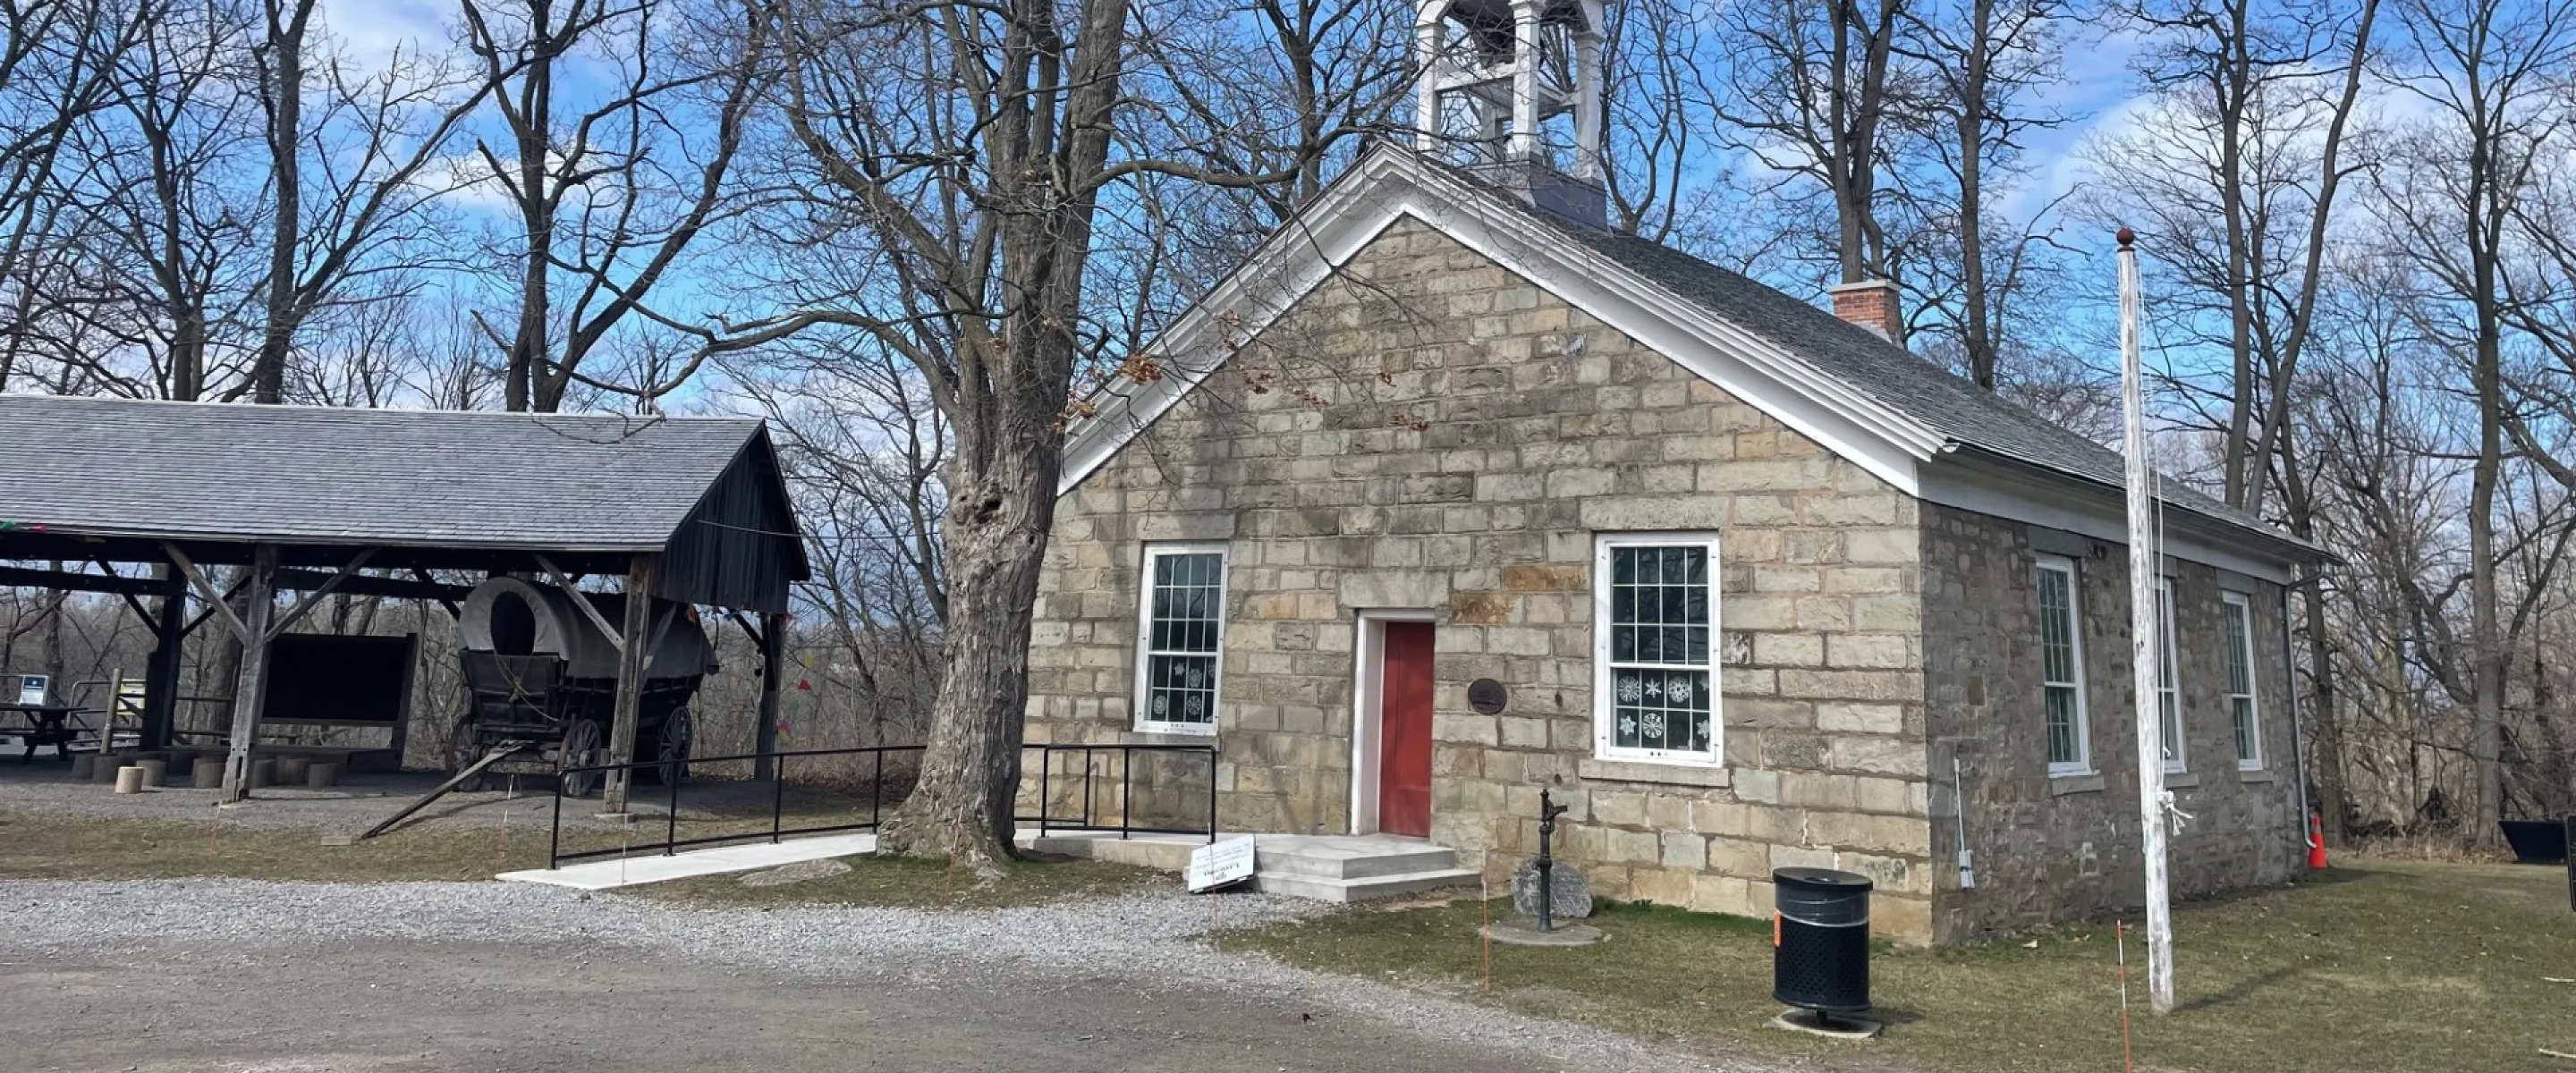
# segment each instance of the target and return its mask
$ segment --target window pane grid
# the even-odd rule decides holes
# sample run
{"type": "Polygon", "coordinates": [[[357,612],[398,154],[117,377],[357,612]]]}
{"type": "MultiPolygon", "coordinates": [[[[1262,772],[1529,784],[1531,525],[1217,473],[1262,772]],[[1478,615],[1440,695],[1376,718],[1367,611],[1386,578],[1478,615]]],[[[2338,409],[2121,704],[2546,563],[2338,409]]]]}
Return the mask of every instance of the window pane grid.
{"type": "Polygon", "coordinates": [[[2083,703],[2072,568],[2055,562],[2042,562],[2035,573],[2040,622],[2043,703],[2050,766],[2061,771],[2085,768],[2089,763],[2083,703]]]}
{"type": "Polygon", "coordinates": [[[1610,548],[1609,613],[1604,625],[1609,641],[1609,688],[1612,694],[1610,740],[1616,748],[1646,751],[1707,752],[1713,748],[1714,674],[1711,659],[1713,628],[1709,549],[1704,544],[1660,547],[1622,546],[1610,548]]]}
{"type": "Polygon", "coordinates": [[[1145,722],[1205,724],[1213,722],[1216,711],[1217,672],[1222,630],[1223,555],[1218,552],[1153,553],[1146,634],[1145,722]]]}
{"type": "Polygon", "coordinates": [[[2181,770],[2185,765],[2183,734],[2179,715],[2178,658],[2173,617],[2173,595],[2171,578],[2161,578],[2159,582],[2156,599],[2156,626],[2161,649],[2158,662],[2158,701],[2160,714],[2163,759],[2169,770],[2181,770]]]}
{"type": "Polygon", "coordinates": [[[2225,626],[2226,660],[2230,696],[2229,700],[2237,757],[2241,766],[2257,765],[2260,761],[2259,728],[2253,684],[2250,617],[2250,605],[2243,599],[2231,594],[2222,605],[2225,626]]]}

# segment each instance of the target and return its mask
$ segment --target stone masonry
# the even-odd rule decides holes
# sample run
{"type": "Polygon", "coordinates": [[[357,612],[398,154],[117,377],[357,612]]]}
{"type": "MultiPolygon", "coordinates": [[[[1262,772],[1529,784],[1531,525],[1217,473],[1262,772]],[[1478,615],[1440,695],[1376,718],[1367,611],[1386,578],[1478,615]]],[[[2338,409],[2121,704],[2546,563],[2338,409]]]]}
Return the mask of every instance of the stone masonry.
{"type": "MultiPolygon", "coordinates": [[[[2042,714],[2033,534],[2017,523],[1936,505],[1922,507],[1927,698],[1934,780],[1932,845],[1941,868],[1935,882],[1935,938],[1945,943],[2061,919],[2095,917],[2143,905],[2127,548],[2059,533],[2041,536],[2076,565],[2081,651],[2094,775],[2050,778],[2042,714]],[[1960,891],[1955,865],[1962,800],[1977,886],[1960,891]],[[1965,794],[1954,794],[1953,757],[1965,794]]],[[[2172,888],[2176,898],[2286,881],[2302,866],[2279,585],[2194,563],[2168,560],[2174,588],[2177,677],[2187,772],[2166,777],[2189,821],[2167,845],[2172,888]],[[2262,769],[2240,771],[2228,698],[2222,591],[2249,596],[2262,769]]]]}
{"type": "Polygon", "coordinates": [[[1514,861],[1535,851],[1539,789],[1551,786],[1570,808],[1558,844],[1605,896],[1767,916],[1772,867],[1797,864],[1849,867],[1879,879],[1878,928],[1919,942],[1930,935],[1930,889],[1915,502],[1676,365],[1418,223],[1393,227],[1062,503],[1037,616],[1029,740],[1131,741],[1139,576],[1145,541],[1225,541],[1230,552],[1220,725],[1219,815],[1227,829],[1335,833],[1349,827],[1354,613],[1366,608],[1437,611],[1433,837],[1475,859],[1488,849],[1514,861]],[[1720,531],[1723,770],[1593,761],[1591,571],[1595,532],[1720,531]],[[1482,676],[1508,685],[1512,703],[1497,717],[1471,711],[1464,687],[1482,676]]]}
{"type": "MultiPolygon", "coordinates": [[[[1771,869],[1794,864],[1848,868],[1876,879],[1875,930],[1916,944],[2118,906],[2123,846],[2134,875],[2135,797],[2049,782],[2041,743],[2027,544],[2019,524],[1925,505],[1422,223],[1405,220],[1384,233],[1061,501],[1037,611],[1027,738],[1034,743],[1215,742],[1218,818],[1224,829],[1336,834],[1350,828],[1355,614],[1371,608],[1431,611],[1436,622],[1432,837],[1472,862],[1496,853],[1503,868],[1535,852],[1539,790],[1570,806],[1556,845],[1606,896],[1758,917],[1771,911],[1771,869]],[[1717,532],[1722,768],[1607,762],[1594,759],[1591,567],[1596,533],[1717,532]],[[1140,572],[1148,543],[1219,542],[1228,550],[1221,695],[1214,739],[1133,731],[1140,572]],[[1969,839],[1981,865],[1977,891],[1956,892],[1948,766],[1955,753],[1969,772],[1969,839]],[[1483,716],[1466,704],[1466,684],[1490,676],[1511,691],[1507,710],[1483,716]]],[[[2183,804],[2209,810],[2176,846],[2187,890],[2275,879],[2285,777],[2268,792],[2235,773],[2210,642],[2185,665],[2196,770],[2207,779],[2183,804]]],[[[2125,620],[2118,575],[2090,562],[2083,577],[2095,755],[2108,773],[2120,765],[2125,646],[2094,637],[2125,620]]],[[[1116,800],[1114,760],[1094,758],[1090,807],[1185,823],[1205,807],[1205,760],[1139,759],[1130,802],[1116,800]]],[[[2216,580],[2185,569],[2185,633],[2216,636],[2216,580]]],[[[2262,658],[2278,662],[2278,595],[2257,594],[2262,658]]],[[[1074,758],[1060,756],[1054,814],[1075,808],[1074,758]]]]}

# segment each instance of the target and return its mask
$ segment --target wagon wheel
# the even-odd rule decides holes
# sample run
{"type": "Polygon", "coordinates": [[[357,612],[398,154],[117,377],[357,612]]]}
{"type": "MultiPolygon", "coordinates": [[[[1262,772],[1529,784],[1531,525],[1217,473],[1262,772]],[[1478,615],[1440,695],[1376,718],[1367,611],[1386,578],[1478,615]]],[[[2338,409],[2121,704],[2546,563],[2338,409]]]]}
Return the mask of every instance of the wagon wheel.
{"type": "Polygon", "coordinates": [[[665,785],[677,782],[686,774],[693,738],[692,720],[688,709],[684,706],[672,711],[661,724],[657,742],[657,775],[665,785]]]}
{"type": "MultiPolygon", "coordinates": [[[[482,758],[485,751],[479,740],[474,723],[469,718],[457,725],[448,749],[448,762],[446,770],[451,774],[462,772],[482,758]]],[[[470,792],[481,789],[486,777],[479,777],[467,784],[461,785],[458,789],[470,792]]]]}
{"type": "MultiPolygon", "coordinates": [[[[560,752],[559,769],[600,764],[604,755],[601,726],[597,720],[580,719],[573,722],[563,738],[560,752]]],[[[560,776],[562,793],[572,797],[586,797],[597,787],[602,773],[596,771],[566,772],[560,776]]]]}

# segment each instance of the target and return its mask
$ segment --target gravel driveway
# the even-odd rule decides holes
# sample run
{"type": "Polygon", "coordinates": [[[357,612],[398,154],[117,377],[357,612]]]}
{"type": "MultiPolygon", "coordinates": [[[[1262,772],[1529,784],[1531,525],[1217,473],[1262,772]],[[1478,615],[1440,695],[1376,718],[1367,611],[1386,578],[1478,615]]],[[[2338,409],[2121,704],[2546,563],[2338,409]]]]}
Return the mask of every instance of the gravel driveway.
{"type": "MultiPolygon", "coordinates": [[[[135,882],[0,881],[0,1053],[11,1070],[425,1073],[429,1071],[1016,1070],[1651,1070],[1757,1069],[1651,1052],[1619,1037],[1213,951],[1201,939],[1211,904],[1174,893],[1004,911],[691,908],[632,897],[503,884],[294,884],[215,879],[135,882]]],[[[1317,911],[1308,903],[1230,895],[1215,907],[1228,926],[1317,911]]]]}

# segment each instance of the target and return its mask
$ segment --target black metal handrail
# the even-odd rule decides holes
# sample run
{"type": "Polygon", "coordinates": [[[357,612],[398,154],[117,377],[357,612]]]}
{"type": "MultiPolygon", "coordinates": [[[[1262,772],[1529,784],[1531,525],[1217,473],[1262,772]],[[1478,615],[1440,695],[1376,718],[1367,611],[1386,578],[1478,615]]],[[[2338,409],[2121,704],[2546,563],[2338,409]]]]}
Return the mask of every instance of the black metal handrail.
{"type": "MultiPolygon", "coordinates": [[[[638,849],[659,851],[658,855],[671,856],[682,848],[763,839],[775,844],[785,836],[876,830],[882,821],[885,756],[890,753],[921,753],[925,746],[909,745],[806,750],[689,758],[688,765],[743,761],[771,760],[771,823],[768,832],[751,832],[680,839],[677,834],[680,777],[665,777],[669,792],[664,840],[639,847],[630,843],[614,848],[565,853],[560,848],[564,780],[557,779],[549,841],[549,869],[559,868],[564,862],[606,857],[633,856],[638,849]],[[782,825],[786,765],[775,761],[801,757],[869,755],[874,759],[874,773],[871,778],[869,818],[866,822],[809,826],[789,828],[782,825]]],[[[561,775],[665,768],[668,762],[657,759],[562,768],[561,775]]]]}
{"type": "Polygon", "coordinates": [[[1217,839],[1217,748],[1210,744],[1027,744],[1022,749],[1040,752],[1039,815],[1014,817],[1017,823],[1037,822],[1041,836],[1056,828],[1097,831],[1116,830],[1122,840],[1137,833],[1205,835],[1212,844],[1217,839]],[[1204,754],[1208,761],[1207,823],[1203,829],[1137,825],[1132,818],[1132,757],[1139,752],[1204,754]],[[1082,798],[1080,814],[1061,818],[1052,814],[1054,756],[1059,753],[1079,753],[1082,757],[1082,798]],[[1094,754],[1102,752],[1119,753],[1118,823],[1114,826],[1099,822],[1094,810],[1094,754]]]}

